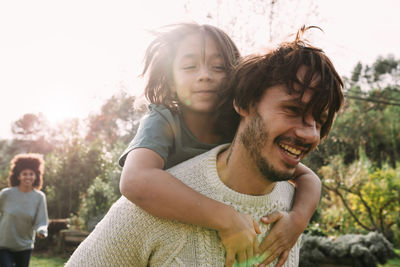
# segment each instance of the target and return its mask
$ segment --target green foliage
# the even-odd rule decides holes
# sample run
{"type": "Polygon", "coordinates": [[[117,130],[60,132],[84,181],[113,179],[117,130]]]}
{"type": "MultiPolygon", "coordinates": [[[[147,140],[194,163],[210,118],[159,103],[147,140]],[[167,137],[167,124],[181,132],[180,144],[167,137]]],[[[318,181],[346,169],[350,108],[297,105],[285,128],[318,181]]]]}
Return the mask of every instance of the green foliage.
{"type": "Polygon", "coordinates": [[[351,80],[352,81],[354,82],[358,82],[360,79],[361,72],[362,70],[362,66],[361,62],[358,62],[352,73],[351,80]]]}
{"type": "Polygon", "coordinates": [[[398,235],[400,228],[398,217],[400,213],[400,167],[394,169],[387,166],[383,169],[375,168],[362,152],[360,152],[360,160],[349,165],[345,165],[340,157],[335,157],[330,164],[321,168],[319,173],[323,179],[323,183],[326,194],[324,199],[320,202],[323,210],[321,227],[330,234],[338,231],[342,233],[357,232],[378,231],[391,241],[399,242],[398,235]]]}
{"type": "Polygon", "coordinates": [[[379,80],[380,76],[387,73],[389,74],[396,70],[399,65],[399,61],[395,59],[393,55],[389,55],[386,59],[381,56],[377,58],[373,65],[374,75],[374,81],[375,81],[379,80]]]}
{"type": "Polygon", "coordinates": [[[319,236],[326,237],[327,235],[321,228],[318,223],[310,223],[307,228],[303,233],[311,236],[319,236]]]}
{"type": "Polygon", "coordinates": [[[94,227],[102,218],[108,210],[113,203],[117,200],[120,195],[116,194],[115,190],[110,183],[105,182],[99,177],[94,179],[92,185],[88,189],[86,194],[82,201],[80,211],[80,215],[86,224],[86,230],[87,228],[90,232],[94,227]]]}

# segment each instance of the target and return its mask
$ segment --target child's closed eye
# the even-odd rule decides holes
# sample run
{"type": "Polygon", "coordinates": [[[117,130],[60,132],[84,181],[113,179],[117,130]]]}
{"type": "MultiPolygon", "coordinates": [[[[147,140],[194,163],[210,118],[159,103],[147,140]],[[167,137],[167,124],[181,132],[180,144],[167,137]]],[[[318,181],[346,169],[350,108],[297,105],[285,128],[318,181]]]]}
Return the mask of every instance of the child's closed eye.
{"type": "Polygon", "coordinates": [[[225,66],[221,65],[216,65],[212,67],[215,71],[225,72],[224,71],[226,70],[225,66]]]}
{"type": "Polygon", "coordinates": [[[196,68],[196,66],[194,65],[189,65],[181,67],[181,69],[186,70],[191,70],[196,68]]]}

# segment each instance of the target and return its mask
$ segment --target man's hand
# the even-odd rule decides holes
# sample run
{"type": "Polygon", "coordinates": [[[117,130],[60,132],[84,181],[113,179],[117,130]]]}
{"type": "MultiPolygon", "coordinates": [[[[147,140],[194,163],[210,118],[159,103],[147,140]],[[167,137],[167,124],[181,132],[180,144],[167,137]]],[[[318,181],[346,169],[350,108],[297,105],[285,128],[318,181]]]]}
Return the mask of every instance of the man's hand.
{"type": "Polygon", "coordinates": [[[295,244],[299,237],[303,232],[308,224],[304,224],[302,220],[298,218],[296,218],[296,214],[284,212],[276,211],[262,218],[262,222],[268,224],[275,223],[275,224],[270,231],[266,237],[262,242],[259,248],[261,255],[262,264],[258,267],[262,267],[270,263],[279,257],[279,261],[275,267],[281,267],[285,262],[289,254],[290,250],[295,244]]]}
{"type": "Polygon", "coordinates": [[[257,234],[261,233],[259,226],[255,221],[251,215],[242,214],[237,212],[235,217],[227,224],[225,229],[218,231],[218,233],[225,248],[226,254],[225,267],[231,267],[234,262],[236,257],[241,266],[253,266],[251,262],[253,258],[258,252],[258,247],[257,234]]]}

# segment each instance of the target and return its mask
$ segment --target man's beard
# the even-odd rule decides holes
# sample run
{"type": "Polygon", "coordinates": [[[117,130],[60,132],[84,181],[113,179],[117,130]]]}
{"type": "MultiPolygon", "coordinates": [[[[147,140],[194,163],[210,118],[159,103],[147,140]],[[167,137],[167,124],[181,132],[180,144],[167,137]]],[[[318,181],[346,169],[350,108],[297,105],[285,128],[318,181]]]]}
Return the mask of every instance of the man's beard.
{"type": "Polygon", "coordinates": [[[273,165],[266,158],[261,155],[261,149],[265,147],[269,138],[269,132],[266,126],[258,112],[255,112],[251,119],[249,123],[239,137],[240,141],[247,150],[251,157],[255,163],[259,171],[264,177],[266,179],[271,182],[286,181],[292,177],[293,173],[285,172],[281,172],[275,169],[273,165]]]}

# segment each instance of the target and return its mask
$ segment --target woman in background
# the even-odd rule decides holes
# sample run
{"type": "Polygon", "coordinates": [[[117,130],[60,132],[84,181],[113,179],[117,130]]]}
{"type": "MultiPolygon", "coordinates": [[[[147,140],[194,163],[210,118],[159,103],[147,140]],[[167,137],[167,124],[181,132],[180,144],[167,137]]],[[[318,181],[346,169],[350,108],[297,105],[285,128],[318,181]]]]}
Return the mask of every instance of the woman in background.
{"type": "Polygon", "coordinates": [[[0,191],[0,266],[5,267],[23,267],[29,266],[30,257],[33,248],[36,234],[40,238],[45,238],[47,234],[48,219],[45,194],[40,190],[43,182],[44,162],[42,155],[38,154],[19,154],[12,159],[8,179],[9,186],[0,191]]]}

